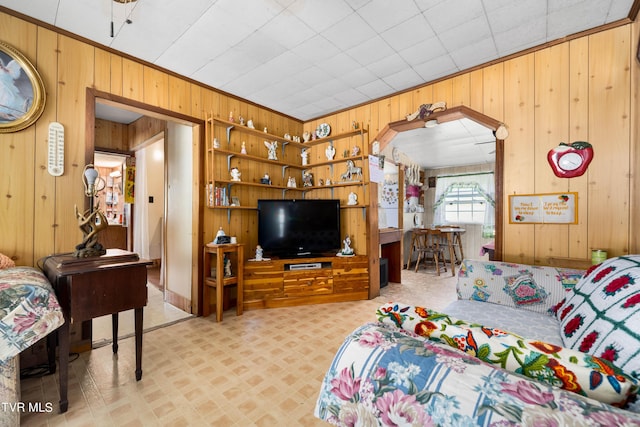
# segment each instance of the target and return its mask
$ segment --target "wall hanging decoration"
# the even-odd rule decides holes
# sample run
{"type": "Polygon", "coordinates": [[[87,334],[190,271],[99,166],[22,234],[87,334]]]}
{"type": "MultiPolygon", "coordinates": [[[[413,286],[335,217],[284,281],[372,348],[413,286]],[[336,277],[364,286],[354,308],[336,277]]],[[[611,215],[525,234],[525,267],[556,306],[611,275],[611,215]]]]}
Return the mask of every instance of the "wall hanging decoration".
{"type": "Polygon", "coordinates": [[[42,79],[28,59],[14,48],[0,40],[0,133],[15,132],[26,128],[35,122],[40,116],[44,110],[46,93],[42,79]]]}
{"type": "Polygon", "coordinates": [[[509,195],[509,210],[510,214],[509,223],[514,224],[530,224],[534,223],[555,224],[577,224],[578,220],[577,204],[578,192],[567,192],[565,193],[555,193],[535,194],[513,195],[509,195]]]}
{"type": "Polygon", "coordinates": [[[557,177],[566,178],[577,177],[583,175],[586,171],[593,158],[594,154],[592,145],[584,141],[576,141],[570,144],[561,143],[556,147],[550,150],[547,155],[547,158],[552,170],[557,177]]]}

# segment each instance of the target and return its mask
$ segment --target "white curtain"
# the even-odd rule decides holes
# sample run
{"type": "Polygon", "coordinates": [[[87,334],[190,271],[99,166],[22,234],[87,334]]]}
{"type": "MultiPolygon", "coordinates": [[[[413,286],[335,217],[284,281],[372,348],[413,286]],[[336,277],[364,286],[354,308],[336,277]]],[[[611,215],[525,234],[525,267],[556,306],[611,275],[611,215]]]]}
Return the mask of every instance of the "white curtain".
{"type": "Polygon", "coordinates": [[[149,219],[148,204],[144,202],[148,199],[148,192],[146,179],[147,161],[147,150],[142,149],[136,152],[136,164],[135,189],[134,220],[133,238],[134,242],[133,249],[141,258],[150,259],[149,249],[150,245],[149,228],[148,217],[149,219]]]}
{"type": "Polygon", "coordinates": [[[437,177],[434,208],[434,224],[439,225],[444,225],[447,223],[445,215],[446,215],[444,200],[449,190],[456,186],[477,187],[479,193],[484,197],[487,202],[483,226],[483,237],[493,237],[495,232],[495,194],[494,173],[480,173],[478,174],[469,174],[437,177]]]}

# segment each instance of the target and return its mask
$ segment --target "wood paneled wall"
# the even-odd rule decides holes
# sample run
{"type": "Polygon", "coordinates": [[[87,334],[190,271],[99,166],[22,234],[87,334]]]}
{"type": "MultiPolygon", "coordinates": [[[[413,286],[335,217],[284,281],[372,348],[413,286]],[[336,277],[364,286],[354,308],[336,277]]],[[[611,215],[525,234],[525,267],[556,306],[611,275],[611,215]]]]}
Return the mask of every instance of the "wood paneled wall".
{"type": "MultiPolygon", "coordinates": [[[[302,134],[302,122],[160,71],[133,60],[93,46],[7,14],[0,12],[0,39],[13,46],[25,55],[34,65],[44,81],[47,98],[45,111],[35,125],[16,133],[0,134],[0,229],[2,233],[0,252],[7,254],[20,265],[35,265],[38,259],[49,254],[72,251],[82,239],[74,213],[74,205],[83,206],[85,202],[81,177],[84,166],[93,157],[93,148],[86,144],[86,89],[90,88],[191,117],[196,121],[205,119],[205,112],[226,118],[232,110],[235,117],[253,118],[257,125],[267,125],[273,134],[302,134]],[[65,126],[65,173],[60,177],[52,177],[46,170],[48,124],[55,120],[65,126]]],[[[203,209],[203,232],[199,242],[210,241],[221,224],[226,232],[240,236],[254,229],[255,212],[243,212],[236,215],[231,223],[227,222],[226,212],[203,209]]],[[[136,139],[136,134],[144,130],[131,126],[124,128],[97,122],[96,135],[107,138],[102,146],[125,151],[127,146],[116,140],[121,137],[131,141],[136,139]]],[[[204,193],[204,182],[195,182],[199,193],[204,193]]],[[[196,170],[201,171],[201,164],[196,164],[196,170]]]]}
{"type": "MultiPolygon", "coordinates": [[[[20,132],[0,135],[0,166],[2,170],[0,208],[1,251],[13,257],[19,264],[32,264],[49,253],[71,251],[81,239],[74,214],[74,205],[84,204],[81,172],[93,149],[85,143],[85,92],[88,87],[203,120],[207,111],[224,118],[232,111],[235,117],[252,118],[257,126],[268,125],[270,134],[302,134],[302,130],[314,130],[321,121],[331,123],[333,133],[347,132],[355,121],[368,128],[371,140],[386,123],[401,119],[423,103],[446,101],[449,106],[466,105],[507,124],[510,134],[505,144],[504,199],[510,194],[576,190],[579,194],[579,225],[504,225],[504,259],[516,262],[544,263],[549,256],[588,258],[591,248],[606,248],[612,256],[640,249],[632,235],[640,223],[640,209],[637,205],[640,127],[638,117],[640,111],[638,62],[634,59],[640,32],[637,22],[580,38],[459,75],[345,111],[304,123],[183,79],[1,12],[0,38],[18,49],[34,64],[44,81],[47,93],[46,109],[36,124],[20,132]],[[559,143],[587,139],[595,148],[594,160],[585,176],[568,180],[554,177],[546,162],[546,152],[559,143]],[[65,175],[52,178],[46,171],[47,125],[54,120],[63,123],[66,132],[65,175]]],[[[226,211],[204,210],[203,241],[210,241],[219,225],[250,243],[255,225],[255,212],[237,212],[227,223],[226,211]]],[[[356,209],[346,211],[349,232],[355,236],[356,248],[366,247],[366,218],[356,209]]],[[[338,153],[356,143],[346,140],[338,153]]]]}
{"type": "Polygon", "coordinates": [[[640,208],[635,206],[640,181],[637,171],[640,164],[639,93],[639,63],[634,59],[639,37],[639,24],[635,22],[566,42],[450,78],[365,105],[305,123],[305,130],[315,129],[319,123],[326,122],[339,130],[354,120],[369,126],[372,139],[388,122],[402,119],[421,104],[445,101],[448,106],[465,105],[506,124],[510,134],[505,143],[504,190],[503,195],[506,223],[502,231],[504,247],[503,259],[513,262],[546,264],[548,257],[590,258],[591,248],[604,248],[612,255],[619,255],[640,249],[632,233],[640,223],[640,208]],[[508,224],[508,194],[557,192],[577,191],[579,195],[579,225],[538,225],[508,224]],[[571,142],[584,139],[594,145],[595,157],[586,174],[579,178],[563,179],[555,177],[546,160],[546,153],[561,142],[571,142]]]}

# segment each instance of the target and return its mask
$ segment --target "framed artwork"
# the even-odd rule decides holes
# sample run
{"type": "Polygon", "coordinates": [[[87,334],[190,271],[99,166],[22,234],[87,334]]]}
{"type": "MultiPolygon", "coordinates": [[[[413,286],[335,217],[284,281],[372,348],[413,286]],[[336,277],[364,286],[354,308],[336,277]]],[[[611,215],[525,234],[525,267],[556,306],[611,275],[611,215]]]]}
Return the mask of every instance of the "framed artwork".
{"type": "Polygon", "coordinates": [[[510,224],[578,224],[578,219],[577,202],[578,196],[578,192],[568,192],[564,193],[553,193],[510,195],[509,200],[510,224]]]}
{"type": "Polygon", "coordinates": [[[45,99],[46,95],[41,77],[27,58],[14,48],[0,40],[0,133],[15,132],[26,128],[35,122],[43,112],[45,105],[45,99]]]}

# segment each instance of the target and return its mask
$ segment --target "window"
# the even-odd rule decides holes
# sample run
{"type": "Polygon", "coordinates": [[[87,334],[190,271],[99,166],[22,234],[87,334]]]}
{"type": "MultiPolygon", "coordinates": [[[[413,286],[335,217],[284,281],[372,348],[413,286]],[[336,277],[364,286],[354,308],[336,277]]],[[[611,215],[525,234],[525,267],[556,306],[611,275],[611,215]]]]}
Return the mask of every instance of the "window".
{"type": "Polygon", "coordinates": [[[485,198],[482,194],[477,183],[454,183],[445,191],[443,204],[445,209],[445,221],[448,223],[473,223],[480,224],[484,223],[486,207],[487,203],[485,198]]]}
{"type": "Polygon", "coordinates": [[[437,176],[434,206],[434,223],[442,225],[451,224],[482,224],[482,235],[486,238],[491,238],[495,236],[494,174],[490,172],[480,172],[475,174],[467,174],[443,176],[437,176]]]}

